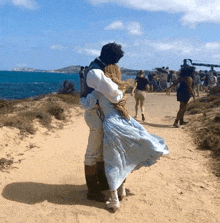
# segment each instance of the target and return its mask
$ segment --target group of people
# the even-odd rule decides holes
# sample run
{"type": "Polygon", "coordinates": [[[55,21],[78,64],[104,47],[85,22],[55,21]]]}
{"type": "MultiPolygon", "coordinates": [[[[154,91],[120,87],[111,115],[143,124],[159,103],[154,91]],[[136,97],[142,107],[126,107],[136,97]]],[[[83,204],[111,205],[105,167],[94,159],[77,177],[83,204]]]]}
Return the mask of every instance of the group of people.
{"type": "Polygon", "coordinates": [[[215,71],[209,71],[209,73],[206,69],[204,72],[201,70],[199,72],[195,72],[193,78],[193,87],[194,91],[197,95],[199,98],[199,92],[202,91],[206,92],[208,93],[210,89],[211,89],[217,86],[219,80],[218,79],[220,78],[215,71]]]}
{"type": "MultiPolygon", "coordinates": [[[[177,93],[177,99],[180,103],[180,107],[177,116],[173,125],[175,127],[179,127],[179,124],[184,125],[188,123],[184,121],[184,116],[189,99],[192,97],[195,99],[195,93],[193,87],[193,82],[195,74],[195,67],[191,66],[181,68],[179,76],[166,90],[166,92],[170,92],[171,88],[176,88],[178,84],[177,93]]],[[[146,92],[150,89],[149,82],[144,76],[144,72],[142,69],[138,74],[137,79],[136,77],[135,82],[131,95],[132,97],[135,91],[135,93],[134,97],[136,102],[135,107],[135,119],[138,118],[138,109],[140,103],[141,114],[142,116],[142,121],[146,120],[145,119],[144,112],[144,103],[146,96],[146,92]]]]}
{"type": "MultiPolygon", "coordinates": [[[[101,52],[100,56],[95,59],[84,72],[80,72],[80,83],[81,87],[80,94],[80,103],[86,109],[85,114],[85,120],[90,130],[88,142],[85,157],[85,172],[86,184],[88,188],[87,197],[89,200],[93,200],[101,202],[106,202],[106,207],[114,212],[120,207],[120,202],[126,194],[125,186],[124,184],[127,177],[133,171],[145,166],[149,166],[155,163],[161,156],[169,153],[168,148],[163,138],[149,133],[142,125],[129,115],[128,109],[126,107],[126,98],[123,92],[123,83],[121,80],[121,74],[120,69],[117,65],[118,61],[123,57],[124,53],[120,45],[114,43],[110,43],[103,46],[101,52]],[[106,198],[103,191],[109,189],[111,193],[110,198],[106,198]]],[[[137,88],[143,88],[141,81],[137,80],[137,88]]]]}

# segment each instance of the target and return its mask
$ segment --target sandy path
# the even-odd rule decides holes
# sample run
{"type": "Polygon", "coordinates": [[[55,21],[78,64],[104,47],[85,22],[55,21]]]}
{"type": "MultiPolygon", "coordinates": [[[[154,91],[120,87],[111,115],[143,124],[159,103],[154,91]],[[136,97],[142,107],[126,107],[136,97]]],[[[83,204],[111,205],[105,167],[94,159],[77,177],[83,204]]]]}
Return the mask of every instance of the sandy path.
{"type": "MultiPolygon", "coordinates": [[[[169,222],[194,223],[220,222],[220,205],[219,184],[216,178],[207,168],[207,152],[197,151],[190,137],[182,128],[176,129],[171,127],[179,105],[174,95],[168,96],[161,94],[152,93],[147,95],[146,107],[146,123],[141,122],[148,131],[164,137],[170,149],[170,154],[162,159],[150,168],[143,168],[128,176],[126,186],[129,190],[128,196],[122,201],[120,210],[114,214],[105,209],[105,204],[87,200],[83,163],[89,131],[80,112],[80,109],[73,109],[71,122],[62,129],[47,133],[42,129],[33,137],[26,138],[16,147],[17,132],[10,130],[13,134],[7,139],[11,139],[13,143],[8,142],[7,149],[11,151],[19,162],[13,165],[14,169],[4,172],[0,172],[0,223],[31,223],[80,222],[84,223],[119,222],[147,222],[152,223],[156,222],[163,223],[169,222]]],[[[128,106],[132,116],[134,115],[134,99],[128,95],[128,106]]]]}

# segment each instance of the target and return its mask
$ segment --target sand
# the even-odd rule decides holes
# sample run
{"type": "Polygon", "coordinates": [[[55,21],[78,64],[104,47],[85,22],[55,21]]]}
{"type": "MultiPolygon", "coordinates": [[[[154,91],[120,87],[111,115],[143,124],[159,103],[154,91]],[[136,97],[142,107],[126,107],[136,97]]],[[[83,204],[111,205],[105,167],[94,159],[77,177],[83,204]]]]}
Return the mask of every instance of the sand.
{"type": "MultiPolygon", "coordinates": [[[[220,207],[219,182],[215,175],[211,172],[208,166],[209,158],[209,151],[198,151],[190,134],[183,128],[173,128],[172,125],[179,105],[173,92],[169,97],[164,93],[149,93],[145,104],[146,112],[146,122],[139,122],[151,133],[159,135],[165,139],[170,151],[169,155],[160,159],[156,164],[150,167],[141,169],[129,175],[125,184],[128,194],[121,203],[120,209],[115,213],[111,213],[105,208],[105,204],[87,200],[86,195],[87,188],[85,184],[83,161],[88,139],[89,131],[83,116],[84,110],[78,107],[72,109],[71,121],[65,124],[63,129],[55,129],[48,131],[36,123],[38,127],[38,132],[25,138],[21,138],[18,130],[5,127],[0,129],[0,155],[14,159],[14,163],[10,168],[0,172],[0,223],[7,223],[55,223],[78,222],[82,223],[121,222],[132,223],[136,222],[155,223],[177,222],[186,223],[213,223],[220,222],[220,207]]],[[[134,98],[128,94],[128,106],[131,116],[134,116],[134,98]]]]}

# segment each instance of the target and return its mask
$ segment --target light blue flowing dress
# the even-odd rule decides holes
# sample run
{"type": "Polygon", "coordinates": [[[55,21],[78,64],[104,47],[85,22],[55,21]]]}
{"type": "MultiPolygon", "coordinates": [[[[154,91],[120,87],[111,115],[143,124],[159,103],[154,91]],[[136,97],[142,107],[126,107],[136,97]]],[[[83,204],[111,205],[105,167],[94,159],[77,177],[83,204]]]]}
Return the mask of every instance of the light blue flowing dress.
{"type": "Polygon", "coordinates": [[[116,190],[122,183],[129,174],[134,170],[136,170],[143,166],[149,166],[155,163],[161,156],[169,153],[168,148],[164,141],[164,139],[156,135],[148,133],[145,128],[134,119],[131,116],[130,119],[126,119],[116,110],[111,102],[101,93],[97,91],[93,91],[85,99],[81,100],[81,104],[84,108],[88,109],[92,109],[96,104],[97,100],[101,109],[104,114],[103,127],[104,136],[103,141],[103,156],[106,176],[109,184],[110,190],[116,190]]]}

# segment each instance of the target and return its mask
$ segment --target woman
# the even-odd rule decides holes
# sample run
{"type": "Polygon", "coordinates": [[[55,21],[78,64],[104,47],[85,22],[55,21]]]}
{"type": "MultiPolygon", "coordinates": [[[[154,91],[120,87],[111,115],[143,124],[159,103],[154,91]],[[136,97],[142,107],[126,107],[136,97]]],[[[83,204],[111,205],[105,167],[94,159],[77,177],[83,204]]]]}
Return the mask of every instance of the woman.
{"type": "Polygon", "coordinates": [[[179,87],[177,90],[177,101],[180,101],[180,106],[177,116],[173,125],[175,127],[179,127],[178,124],[179,121],[181,126],[187,124],[187,122],[184,122],[183,117],[184,119],[184,114],[186,110],[187,104],[190,98],[191,98],[192,96],[195,101],[195,97],[192,86],[193,81],[192,76],[195,71],[195,67],[189,66],[187,67],[185,67],[181,68],[180,72],[180,76],[174,83],[174,84],[170,86],[167,90],[168,91],[173,87],[177,86],[179,83],[179,87]]]}
{"type": "MultiPolygon", "coordinates": [[[[143,166],[149,166],[153,164],[163,155],[168,154],[168,149],[163,139],[158,136],[148,133],[143,126],[139,124],[136,120],[130,117],[126,108],[124,100],[123,100],[117,104],[113,104],[101,93],[97,91],[92,91],[81,103],[84,108],[91,109],[98,102],[101,109],[104,115],[103,126],[104,137],[103,140],[103,156],[106,175],[111,193],[111,200],[106,203],[107,207],[116,211],[120,206],[117,190],[124,181],[125,179],[133,170],[138,169],[143,166]]],[[[119,74],[113,73],[119,71],[120,71],[117,65],[113,64],[107,66],[104,71],[105,75],[113,80],[119,74]]],[[[120,80],[118,82],[120,85],[120,80]]],[[[123,188],[124,192],[125,188],[123,188]]]]}
{"type": "Polygon", "coordinates": [[[144,103],[146,95],[146,91],[150,90],[149,82],[144,76],[144,70],[140,70],[139,73],[138,77],[135,79],[135,83],[133,89],[131,93],[131,95],[132,97],[135,91],[135,98],[136,102],[135,107],[135,119],[138,118],[138,107],[140,102],[141,113],[142,117],[142,121],[145,121],[144,108],[144,103]]]}

